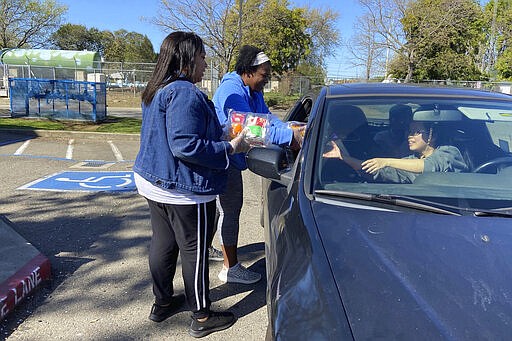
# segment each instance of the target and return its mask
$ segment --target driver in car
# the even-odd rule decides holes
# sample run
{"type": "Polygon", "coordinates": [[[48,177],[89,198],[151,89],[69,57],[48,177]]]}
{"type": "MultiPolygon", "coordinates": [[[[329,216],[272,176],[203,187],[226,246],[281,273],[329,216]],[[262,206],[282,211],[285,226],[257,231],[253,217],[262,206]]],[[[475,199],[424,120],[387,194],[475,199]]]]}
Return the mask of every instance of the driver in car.
{"type": "Polygon", "coordinates": [[[344,161],[356,171],[372,175],[373,179],[377,181],[400,183],[412,183],[417,176],[424,172],[466,172],[468,169],[459,150],[454,146],[441,144],[441,128],[435,124],[429,124],[422,122],[412,122],[409,129],[407,141],[412,154],[403,158],[372,158],[364,161],[351,157],[347,151],[341,145],[341,149],[333,140],[331,143],[332,149],[322,155],[326,158],[337,158],[344,161]]]}

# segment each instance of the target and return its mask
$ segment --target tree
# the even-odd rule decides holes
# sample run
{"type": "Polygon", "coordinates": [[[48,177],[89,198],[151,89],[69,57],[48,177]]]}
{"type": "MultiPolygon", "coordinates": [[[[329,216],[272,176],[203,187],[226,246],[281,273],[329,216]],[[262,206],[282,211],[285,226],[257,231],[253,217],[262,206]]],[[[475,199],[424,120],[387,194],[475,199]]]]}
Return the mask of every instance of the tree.
{"type": "Polygon", "coordinates": [[[327,57],[332,56],[336,48],[340,46],[340,38],[338,30],[336,28],[336,22],[339,17],[339,13],[329,9],[321,10],[313,8],[305,8],[306,11],[304,15],[307,21],[306,32],[311,38],[312,45],[310,49],[310,53],[306,58],[306,62],[313,65],[317,65],[325,69],[325,62],[327,57]]]}
{"type": "Polygon", "coordinates": [[[482,40],[483,17],[481,8],[475,0],[418,0],[409,5],[402,20],[407,41],[403,48],[407,54],[408,66],[406,80],[410,80],[415,74],[417,79],[480,79],[480,72],[478,71],[476,58],[479,52],[479,47],[482,40]]]}
{"type": "Polygon", "coordinates": [[[367,23],[369,29],[374,31],[375,42],[374,46],[388,49],[393,52],[393,59],[390,65],[390,71],[396,76],[405,78],[406,82],[413,79],[432,78],[439,78],[466,79],[480,76],[477,66],[477,58],[482,39],[483,25],[483,18],[479,4],[474,0],[359,0],[366,11],[364,19],[367,23]]]}
{"type": "Polygon", "coordinates": [[[309,11],[303,8],[289,9],[288,0],[185,0],[179,1],[161,0],[162,9],[159,15],[150,21],[166,30],[184,30],[196,32],[203,38],[213,58],[218,65],[219,74],[226,73],[233,64],[240,46],[244,44],[253,44],[265,50],[272,60],[274,71],[281,72],[294,67],[302,60],[316,55],[320,61],[330,53],[333,42],[337,37],[337,32],[333,27],[333,21],[336,16],[332,12],[328,12],[329,16],[321,21],[321,12],[309,11]],[[314,15],[308,19],[308,14],[314,15]]]}
{"type": "Polygon", "coordinates": [[[482,69],[492,74],[496,71],[496,77],[499,79],[512,79],[512,27],[510,24],[512,21],[512,1],[508,0],[500,0],[498,1],[489,1],[485,7],[484,13],[487,24],[487,41],[486,48],[482,63],[482,69]]]}
{"type": "Polygon", "coordinates": [[[301,8],[288,9],[288,0],[269,0],[261,9],[261,13],[257,16],[251,18],[250,31],[243,35],[242,43],[257,46],[263,50],[268,55],[272,62],[272,68],[274,73],[281,74],[289,70],[294,70],[302,59],[304,61],[311,52],[312,42],[311,36],[306,31],[308,22],[305,16],[305,10],[301,8]]]}
{"type": "Polygon", "coordinates": [[[105,52],[104,57],[106,61],[135,62],[155,62],[156,58],[156,54],[154,52],[152,43],[147,36],[139,33],[126,31],[122,29],[113,32],[107,31],[103,31],[103,41],[105,48],[105,52]]]}
{"type": "Polygon", "coordinates": [[[100,31],[95,27],[88,29],[84,25],[64,24],[52,35],[51,40],[56,48],[67,50],[82,50],[97,51],[103,56],[106,61],[127,62],[156,62],[156,57],[152,44],[147,36],[136,32],[129,32],[125,30],[119,30],[114,32],[108,31],[100,31]]]}
{"type": "Polygon", "coordinates": [[[54,0],[0,0],[0,48],[37,48],[44,47],[48,45],[49,38],[53,32],[57,30],[66,11],[67,7],[54,0]]]}
{"type": "MultiPolygon", "coordinates": [[[[407,41],[401,20],[404,16],[409,0],[359,0],[360,5],[365,9],[364,14],[359,18],[356,30],[356,35],[351,39],[355,50],[366,49],[362,59],[355,63],[364,64],[366,70],[371,69],[372,66],[367,64],[375,59],[377,51],[390,51],[397,60],[406,60],[409,52],[406,46],[407,41]]],[[[393,73],[395,77],[401,77],[394,71],[393,73]]],[[[395,62],[391,62],[390,65],[395,65],[395,62]]],[[[387,68],[386,73],[390,74],[387,68]]]]}
{"type": "Polygon", "coordinates": [[[75,50],[82,51],[80,50],[96,51],[103,55],[104,53],[103,34],[98,29],[94,28],[88,29],[84,26],[67,23],[63,25],[54,33],[52,35],[50,39],[54,46],[59,49],[66,50],[75,50]]]}
{"type": "Polygon", "coordinates": [[[236,0],[184,0],[180,1],[168,0],[160,0],[161,9],[159,13],[156,17],[149,19],[154,24],[161,27],[165,31],[173,31],[182,30],[195,32],[204,39],[205,44],[210,50],[217,62],[220,74],[226,72],[234,57],[234,52],[240,45],[241,34],[242,30],[241,26],[246,20],[246,15],[242,8],[245,4],[242,2],[236,3],[236,0]],[[238,11],[239,15],[235,17],[231,14],[231,10],[238,11]]]}
{"type": "Polygon", "coordinates": [[[324,84],[327,75],[324,69],[319,65],[315,65],[308,63],[300,63],[295,70],[298,75],[307,77],[312,84],[319,85],[324,84]]]}
{"type": "MultiPolygon", "coordinates": [[[[385,43],[380,43],[371,23],[371,20],[367,14],[358,18],[354,26],[354,30],[355,34],[352,38],[348,48],[352,56],[352,65],[363,67],[365,71],[365,77],[367,80],[371,78],[375,70],[381,69],[382,63],[382,59],[386,52],[385,43]]],[[[385,72],[387,72],[387,60],[384,62],[385,66],[385,72]]]]}

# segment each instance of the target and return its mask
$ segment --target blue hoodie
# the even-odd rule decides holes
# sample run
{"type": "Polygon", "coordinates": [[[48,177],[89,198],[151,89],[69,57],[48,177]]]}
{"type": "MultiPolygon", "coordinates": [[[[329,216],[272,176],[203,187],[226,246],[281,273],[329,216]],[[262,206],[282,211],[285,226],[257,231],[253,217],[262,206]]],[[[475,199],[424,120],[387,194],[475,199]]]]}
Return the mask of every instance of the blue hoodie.
{"type": "MultiPolygon", "coordinates": [[[[280,145],[289,145],[293,137],[293,131],[275,115],[271,114],[265,103],[262,92],[251,92],[250,88],[244,84],[241,76],[235,72],[231,72],[224,75],[220,85],[213,97],[216,113],[221,124],[227,123],[229,108],[241,112],[249,112],[266,114],[270,114],[270,122],[269,136],[272,143],[280,145]]],[[[231,164],[239,170],[243,170],[247,168],[245,153],[239,153],[234,155],[230,155],[231,164]]]]}

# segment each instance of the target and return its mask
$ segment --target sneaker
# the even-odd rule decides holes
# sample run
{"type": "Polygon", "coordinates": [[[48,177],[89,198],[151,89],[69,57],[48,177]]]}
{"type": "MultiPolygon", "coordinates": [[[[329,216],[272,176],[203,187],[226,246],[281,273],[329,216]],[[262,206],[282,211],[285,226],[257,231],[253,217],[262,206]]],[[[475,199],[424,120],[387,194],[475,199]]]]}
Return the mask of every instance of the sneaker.
{"type": "Polygon", "coordinates": [[[212,246],[210,246],[208,250],[209,258],[209,260],[214,261],[219,261],[219,262],[224,260],[222,251],[221,251],[217,249],[212,246]]]}
{"type": "Polygon", "coordinates": [[[219,272],[218,277],[221,281],[231,283],[235,283],[250,284],[258,282],[261,278],[261,274],[249,270],[239,263],[234,266],[229,268],[229,269],[223,266],[222,270],[219,272]]]}
{"type": "Polygon", "coordinates": [[[189,335],[194,337],[199,338],[206,336],[213,332],[223,330],[228,328],[233,325],[236,320],[233,313],[229,312],[218,312],[210,311],[209,317],[206,321],[202,322],[193,319],[189,329],[189,335]]]}
{"type": "Polygon", "coordinates": [[[155,303],[152,307],[151,312],[149,316],[149,319],[155,322],[161,322],[173,315],[181,311],[181,308],[183,308],[185,301],[185,295],[184,294],[173,296],[171,303],[167,306],[162,306],[155,303]]]}

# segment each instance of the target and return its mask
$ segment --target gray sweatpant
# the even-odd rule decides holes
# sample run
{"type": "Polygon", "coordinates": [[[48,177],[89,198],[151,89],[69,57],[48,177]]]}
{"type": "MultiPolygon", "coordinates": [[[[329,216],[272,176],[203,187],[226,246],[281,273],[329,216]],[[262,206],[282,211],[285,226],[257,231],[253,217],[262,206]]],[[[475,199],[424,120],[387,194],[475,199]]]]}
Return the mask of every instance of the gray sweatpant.
{"type": "Polygon", "coordinates": [[[228,177],[226,189],[224,193],[217,196],[216,201],[216,227],[221,245],[232,246],[236,246],[238,242],[239,228],[239,220],[243,202],[243,184],[241,171],[231,166],[228,169],[228,177]]]}

